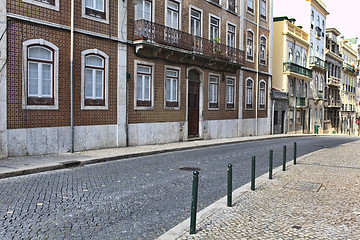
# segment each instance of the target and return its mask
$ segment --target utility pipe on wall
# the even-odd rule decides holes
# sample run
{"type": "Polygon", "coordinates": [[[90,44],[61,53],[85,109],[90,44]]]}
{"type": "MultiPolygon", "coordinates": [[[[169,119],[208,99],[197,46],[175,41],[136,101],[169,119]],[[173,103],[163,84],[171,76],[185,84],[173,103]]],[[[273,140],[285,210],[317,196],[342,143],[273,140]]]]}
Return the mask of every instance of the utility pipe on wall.
{"type": "Polygon", "coordinates": [[[71,34],[70,53],[70,77],[71,105],[71,147],[70,152],[73,153],[74,151],[74,109],[73,86],[73,62],[74,34],[74,0],[71,0],[71,34]]]}

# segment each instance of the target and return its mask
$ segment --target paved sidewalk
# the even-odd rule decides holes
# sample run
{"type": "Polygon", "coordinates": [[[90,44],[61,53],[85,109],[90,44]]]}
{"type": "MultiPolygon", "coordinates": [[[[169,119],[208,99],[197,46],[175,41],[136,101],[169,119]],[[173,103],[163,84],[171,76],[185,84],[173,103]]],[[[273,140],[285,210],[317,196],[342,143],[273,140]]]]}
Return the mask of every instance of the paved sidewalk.
{"type": "Polygon", "coordinates": [[[190,219],[186,220],[163,235],[158,239],[301,239],[360,239],[360,141],[357,141],[341,145],[335,148],[320,150],[297,159],[298,165],[288,164],[287,169],[284,173],[281,167],[277,168],[273,180],[268,180],[268,173],[256,179],[256,191],[250,191],[250,184],[245,185],[233,192],[233,207],[226,207],[226,197],[211,205],[197,214],[197,234],[189,235],[190,219]]]}
{"type": "Polygon", "coordinates": [[[285,134],[281,135],[272,135],[234,138],[180,142],[165,144],[140,146],[116,148],[86,151],[71,153],[47,155],[15,157],[0,158],[0,178],[10,177],[40,172],[53,170],[76,166],[122,159],[138,156],[150,155],[158,153],[203,147],[208,146],[212,146],[240,142],[252,141],[276,138],[301,137],[316,136],[312,134],[285,134]]]}

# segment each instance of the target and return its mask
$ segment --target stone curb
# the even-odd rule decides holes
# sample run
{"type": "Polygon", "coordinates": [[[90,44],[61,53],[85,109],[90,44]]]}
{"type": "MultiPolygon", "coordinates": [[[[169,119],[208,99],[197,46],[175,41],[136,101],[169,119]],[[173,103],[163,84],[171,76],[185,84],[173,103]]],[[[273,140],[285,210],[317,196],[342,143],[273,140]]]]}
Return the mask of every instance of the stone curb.
{"type": "MultiPolygon", "coordinates": [[[[202,222],[208,218],[213,214],[218,211],[222,209],[228,208],[227,205],[227,195],[209,206],[202,210],[197,213],[197,225],[202,222]]],[[[157,240],[164,240],[177,239],[184,235],[187,232],[189,232],[190,226],[190,218],[188,218],[159,237],[158,236],[157,240]]],[[[246,184],[233,191],[232,195],[233,201],[238,198],[243,194],[247,192],[251,191],[251,182],[246,184]]],[[[256,185],[255,191],[260,186],[266,182],[272,180],[268,179],[269,172],[268,172],[258,177],[255,181],[256,185]]],[[[312,152],[297,158],[297,161],[318,153],[324,149],[321,149],[314,152],[312,152]]],[[[282,165],[281,165],[273,170],[273,177],[282,172],[282,165]]],[[[297,166],[293,164],[293,158],[287,162],[286,167],[297,166]]]]}
{"type": "Polygon", "coordinates": [[[178,146],[166,148],[168,146],[164,145],[164,149],[149,150],[145,150],[141,152],[130,153],[120,154],[108,157],[89,157],[89,159],[81,160],[73,160],[57,162],[50,163],[43,166],[35,166],[26,168],[26,167],[12,171],[0,173],[0,179],[19,176],[24,175],[56,170],[65,169],[71,167],[82,166],[90,164],[102,163],[105,162],[119,160],[136,157],[153,155],[155,154],[171,152],[194,149],[198,148],[211,147],[244,142],[248,142],[264,140],[272,139],[287,138],[299,137],[326,136],[331,136],[333,135],[305,134],[295,134],[289,135],[284,134],[280,135],[267,135],[254,138],[252,137],[247,137],[228,139],[222,139],[222,142],[213,142],[205,140],[194,141],[194,145],[190,146],[178,146]]]}

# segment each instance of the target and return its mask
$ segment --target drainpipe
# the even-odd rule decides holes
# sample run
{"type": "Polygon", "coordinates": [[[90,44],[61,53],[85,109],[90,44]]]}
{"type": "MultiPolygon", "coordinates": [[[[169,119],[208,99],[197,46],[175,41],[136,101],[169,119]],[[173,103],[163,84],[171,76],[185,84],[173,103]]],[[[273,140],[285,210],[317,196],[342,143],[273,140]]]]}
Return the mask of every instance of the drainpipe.
{"type": "Polygon", "coordinates": [[[260,36],[259,36],[260,12],[260,1],[258,0],[257,3],[257,27],[256,31],[257,41],[256,53],[255,57],[256,55],[255,61],[256,59],[255,65],[256,71],[256,75],[255,90],[256,88],[255,95],[255,115],[256,121],[255,132],[255,136],[258,136],[258,94],[259,88],[258,90],[259,72],[259,48],[260,36]]]}
{"type": "Polygon", "coordinates": [[[70,79],[71,87],[70,92],[71,90],[71,147],[70,152],[73,153],[74,151],[74,107],[73,88],[73,59],[74,31],[74,0],[71,0],[71,35],[70,54],[70,79]]]}

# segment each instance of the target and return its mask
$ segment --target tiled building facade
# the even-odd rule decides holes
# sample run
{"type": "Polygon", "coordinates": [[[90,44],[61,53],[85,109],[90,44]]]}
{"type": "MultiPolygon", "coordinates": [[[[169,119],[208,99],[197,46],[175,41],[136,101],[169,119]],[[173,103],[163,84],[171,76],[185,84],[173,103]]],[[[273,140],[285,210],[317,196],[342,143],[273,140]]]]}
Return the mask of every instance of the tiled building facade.
{"type": "Polygon", "coordinates": [[[91,149],[183,141],[193,138],[207,139],[268,134],[270,127],[269,89],[271,89],[271,56],[272,2],[267,0],[168,0],[164,1],[146,0],[131,1],[109,0],[80,1],[0,0],[1,6],[0,75],[0,156],[9,156],[69,152],[91,149]]]}

